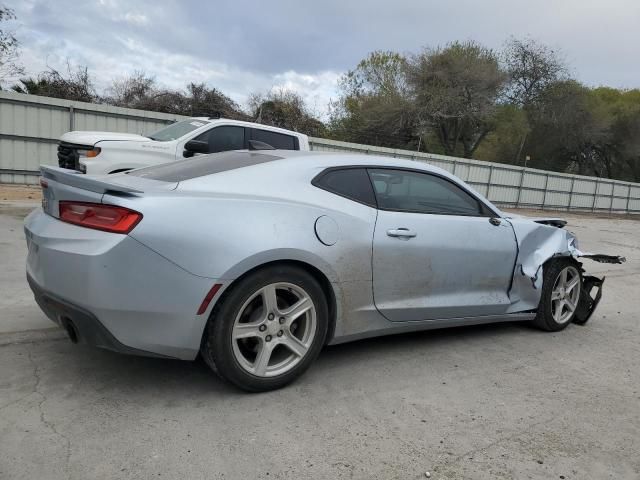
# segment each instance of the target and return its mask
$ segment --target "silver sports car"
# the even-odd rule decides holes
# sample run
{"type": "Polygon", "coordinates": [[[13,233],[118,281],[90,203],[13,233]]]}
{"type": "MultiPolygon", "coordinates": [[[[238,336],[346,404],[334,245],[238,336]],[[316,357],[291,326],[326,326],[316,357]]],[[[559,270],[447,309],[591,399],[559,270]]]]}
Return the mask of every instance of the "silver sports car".
{"type": "Polygon", "coordinates": [[[616,256],[584,254],[562,220],[509,217],[455,176],[420,162],[360,155],[266,150],[226,152],[104,177],[92,177],[59,168],[42,167],[43,205],[24,220],[28,248],[27,277],[38,303],[47,316],[64,328],[73,342],[80,341],[119,352],[192,360],[199,354],[221,377],[250,392],[279,388],[305,372],[324,346],[384,334],[502,321],[531,321],[544,330],[558,331],[572,322],[585,323],[600,299],[602,279],[583,275],[580,258],[617,263],[625,260],[616,256]]]}

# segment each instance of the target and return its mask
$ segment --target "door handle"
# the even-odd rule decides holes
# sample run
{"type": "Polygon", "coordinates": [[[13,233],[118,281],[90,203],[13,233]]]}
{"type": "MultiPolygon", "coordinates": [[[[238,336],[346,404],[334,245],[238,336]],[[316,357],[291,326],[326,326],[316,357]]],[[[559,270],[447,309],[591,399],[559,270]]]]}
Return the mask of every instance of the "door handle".
{"type": "Polygon", "coordinates": [[[407,238],[411,238],[416,237],[416,233],[406,228],[401,227],[401,228],[387,230],[387,235],[391,237],[407,238]]]}

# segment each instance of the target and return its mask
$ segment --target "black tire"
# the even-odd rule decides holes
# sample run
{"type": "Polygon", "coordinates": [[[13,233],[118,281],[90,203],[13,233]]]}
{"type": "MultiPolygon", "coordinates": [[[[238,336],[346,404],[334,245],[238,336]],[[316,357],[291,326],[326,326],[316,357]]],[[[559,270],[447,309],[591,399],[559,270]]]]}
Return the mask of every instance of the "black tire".
{"type": "Polygon", "coordinates": [[[535,326],[543,330],[553,332],[562,330],[570,324],[575,316],[575,312],[567,319],[560,323],[556,321],[553,315],[551,298],[554,286],[560,275],[564,269],[570,266],[576,269],[580,278],[580,283],[576,288],[582,289],[582,272],[581,265],[574,260],[567,258],[559,258],[548,261],[543,267],[543,285],[541,297],[536,317],[533,322],[535,326]]]}
{"type": "Polygon", "coordinates": [[[201,348],[201,354],[206,364],[223,379],[248,392],[260,392],[278,389],[292,382],[306,371],[319,354],[325,342],[328,328],[328,309],[326,297],[321,287],[311,274],[297,267],[288,265],[274,265],[251,273],[229,289],[213,309],[204,332],[201,348]],[[254,375],[243,368],[234,355],[232,333],[235,320],[246,301],[260,289],[271,283],[286,282],[302,288],[312,300],[316,312],[315,333],[311,345],[306,353],[292,369],[278,376],[262,377],[254,375]]]}

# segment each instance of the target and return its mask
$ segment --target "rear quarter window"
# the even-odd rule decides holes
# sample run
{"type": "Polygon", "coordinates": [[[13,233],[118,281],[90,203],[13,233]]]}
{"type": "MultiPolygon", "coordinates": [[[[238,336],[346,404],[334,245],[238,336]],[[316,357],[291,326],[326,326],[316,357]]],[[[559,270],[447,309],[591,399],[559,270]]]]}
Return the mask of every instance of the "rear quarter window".
{"type": "Polygon", "coordinates": [[[317,187],[338,195],[363,204],[374,207],[376,206],[376,201],[374,191],[365,168],[341,168],[339,169],[331,169],[322,173],[313,180],[312,184],[317,187]]]}
{"type": "Polygon", "coordinates": [[[293,150],[299,150],[298,139],[293,136],[271,131],[258,129],[251,129],[251,139],[266,143],[276,149],[293,150]]]}

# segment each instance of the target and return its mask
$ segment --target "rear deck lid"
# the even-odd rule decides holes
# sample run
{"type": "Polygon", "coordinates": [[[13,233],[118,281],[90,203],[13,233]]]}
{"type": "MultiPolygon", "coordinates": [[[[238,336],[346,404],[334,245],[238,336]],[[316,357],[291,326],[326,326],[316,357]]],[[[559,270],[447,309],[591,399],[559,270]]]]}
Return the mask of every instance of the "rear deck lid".
{"type": "Polygon", "coordinates": [[[178,183],[163,182],[150,179],[121,174],[97,176],[85,175],[75,171],[56,167],[42,166],[41,171],[42,176],[40,182],[42,189],[42,208],[48,214],[59,218],[59,201],[69,201],[101,203],[105,194],[124,197],[137,196],[143,196],[146,192],[174,190],[178,183]]]}

